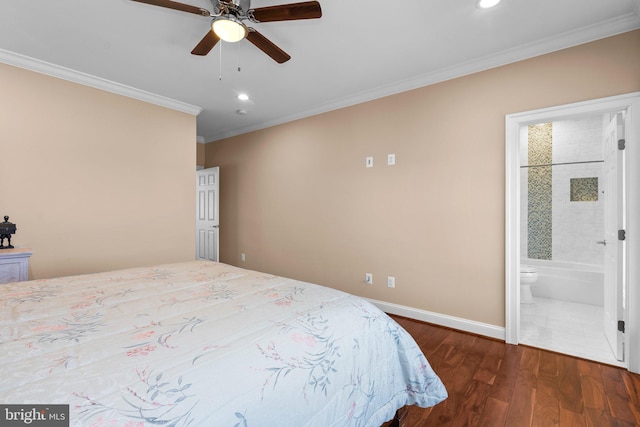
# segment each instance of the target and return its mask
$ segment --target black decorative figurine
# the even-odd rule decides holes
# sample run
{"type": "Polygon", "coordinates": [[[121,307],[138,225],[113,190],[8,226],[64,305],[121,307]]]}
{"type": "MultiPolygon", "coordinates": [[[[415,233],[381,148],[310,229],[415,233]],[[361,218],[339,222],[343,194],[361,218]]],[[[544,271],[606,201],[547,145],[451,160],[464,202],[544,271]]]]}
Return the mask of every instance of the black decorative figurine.
{"type": "Polygon", "coordinates": [[[16,230],[16,225],[8,221],[10,216],[4,216],[4,222],[0,224],[0,249],[10,249],[15,247],[11,245],[11,234],[15,234],[16,230]],[[4,239],[8,239],[8,245],[4,247],[4,239]]]}

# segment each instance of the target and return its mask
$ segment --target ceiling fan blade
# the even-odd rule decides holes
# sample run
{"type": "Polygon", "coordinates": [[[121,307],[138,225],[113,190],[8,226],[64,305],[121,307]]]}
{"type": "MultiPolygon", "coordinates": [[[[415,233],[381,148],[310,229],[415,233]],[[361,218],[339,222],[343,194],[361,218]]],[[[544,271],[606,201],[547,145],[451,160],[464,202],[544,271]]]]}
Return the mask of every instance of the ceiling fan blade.
{"type": "Polygon", "coordinates": [[[250,10],[252,17],[258,22],[267,22],[304,19],[311,19],[320,18],[322,15],[321,7],[318,1],[309,1],[305,2],[271,6],[263,7],[250,10]]]}
{"type": "Polygon", "coordinates": [[[197,45],[191,52],[191,54],[196,55],[203,56],[207,55],[220,40],[218,36],[211,29],[197,45]]]}
{"type": "Polygon", "coordinates": [[[289,55],[258,32],[254,28],[249,28],[249,31],[246,37],[249,41],[277,62],[281,64],[291,59],[290,55],[289,55]]]}
{"type": "Polygon", "coordinates": [[[158,6],[172,9],[192,13],[204,16],[211,16],[211,13],[207,10],[202,8],[189,5],[168,0],[131,0],[138,2],[158,6]]]}

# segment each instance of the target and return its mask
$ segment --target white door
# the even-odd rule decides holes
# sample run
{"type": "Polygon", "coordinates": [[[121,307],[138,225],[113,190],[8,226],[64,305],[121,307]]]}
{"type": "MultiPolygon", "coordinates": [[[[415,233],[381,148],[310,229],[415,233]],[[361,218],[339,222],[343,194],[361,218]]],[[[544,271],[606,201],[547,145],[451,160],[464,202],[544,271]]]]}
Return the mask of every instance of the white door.
{"type": "Polygon", "coordinates": [[[197,211],[196,214],[196,259],[215,261],[219,261],[219,210],[218,206],[219,202],[219,168],[215,167],[197,171],[196,190],[197,211]]]}
{"type": "Polygon", "coordinates": [[[604,255],[604,317],[605,335],[617,360],[623,361],[624,357],[623,345],[624,337],[618,322],[624,320],[624,272],[623,267],[624,251],[624,241],[619,239],[618,232],[624,229],[623,162],[624,151],[619,148],[619,140],[623,139],[624,126],[622,114],[618,113],[613,118],[606,129],[604,145],[604,205],[605,231],[604,242],[605,246],[604,255]]]}

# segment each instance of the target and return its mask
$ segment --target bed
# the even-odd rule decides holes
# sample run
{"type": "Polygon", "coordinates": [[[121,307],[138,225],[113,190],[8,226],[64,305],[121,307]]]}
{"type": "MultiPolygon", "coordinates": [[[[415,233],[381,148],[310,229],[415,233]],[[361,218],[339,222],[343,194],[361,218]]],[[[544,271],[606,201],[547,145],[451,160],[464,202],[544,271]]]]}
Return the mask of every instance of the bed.
{"type": "Polygon", "coordinates": [[[22,282],[2,285],[0,301],[0,404],[69,404],[71,426],[144,426],[148,425],[226,427],[295,426],[380,426],[405,405],[432,406],[448,397],[444,386],[410,335],[384,313],[365,300],[343,292],[321,286],[208,261],[194,261],[110,272],[22,282]]]}

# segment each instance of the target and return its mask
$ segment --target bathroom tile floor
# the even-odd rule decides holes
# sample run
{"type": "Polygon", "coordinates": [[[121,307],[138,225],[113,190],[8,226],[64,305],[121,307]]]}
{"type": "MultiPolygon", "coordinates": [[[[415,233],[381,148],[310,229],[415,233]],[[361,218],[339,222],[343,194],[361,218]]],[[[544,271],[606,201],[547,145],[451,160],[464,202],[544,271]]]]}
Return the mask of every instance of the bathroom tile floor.
{"type": "Polygon", "coordinates": [[[617,366],[624,366],[614,358],[604,334],[603,307],[535,297],[533,304],[521,304],[520,317],[520,343],[617,366]]]}

